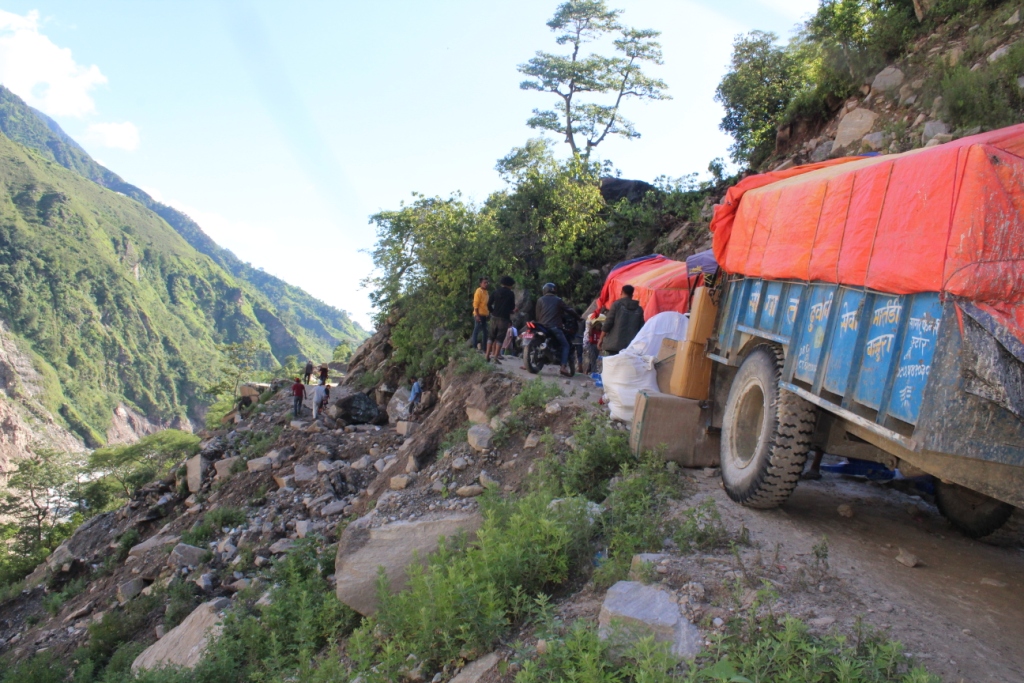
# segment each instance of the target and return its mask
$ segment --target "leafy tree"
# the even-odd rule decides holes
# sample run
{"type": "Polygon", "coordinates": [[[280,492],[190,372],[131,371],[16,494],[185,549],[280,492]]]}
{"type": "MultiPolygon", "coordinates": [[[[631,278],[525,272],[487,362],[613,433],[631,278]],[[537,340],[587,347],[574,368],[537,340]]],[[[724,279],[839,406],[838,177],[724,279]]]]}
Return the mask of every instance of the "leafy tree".
{"type": "Polygon", "coordinates": [[[259,367],[259,362],[264,350],[253,340],[244,342],[224,344],[218,347],[222,355],[219,380],[208,387],[206,393],[215,396],[237,396],[240,385],[251,379],[259,367]]]}
{"type": "Polygon", "coordinates": [[[116,481],[123,490],[125,498],[129,496],[138,488],[144,485],[166,470],[168,466],[191,456],[198,452],[199,437],[179,430],[167,429],[144,437],[134,444],[107,447],[95,450],[89,456],[88,467],[92,472],[102,474],[116,481]]]}
{"type": "Polygon", "coordinates": [[[26,457],[18,461],[16,470],[9,477],[5,487],[0,490],[0,518],[7,517],[16,521],[24,546],[31,549],[45,546],[64,518],[71,514],[71,501],[74,488],[73,465],[65,454],[42,447],[36,447],[26,457]]]}
{"type": "Polygon", "coordinates": [[[348,362],[354,352],[353,346],[349,342],[343,341],[334,348],[332,359],[336,362],[344,363],[348,362]]]}
{"type": "Polygon", "coordinates": [[[560,99],[556,109],[545,110],[535,109],[527,124],[532,128],[561,134],[574,153],[589,158],[590,152],[611,134],[634,140],[640,136],[631,122],[618,112],[626,99],[651,100],[669,99],[664,82],[643,73],[644,63],[662,65],[661,45],[655,40],[661,33],[650,29],[634,29],[618,22],[622,11],[608,8],[604,0],[570,0],[559,5],[554,16],[547,24],[557,34],[556,43],[570,49],[569,54],[556,54],[540,51],[526,63],[519,66],[518,70],[529,78],[520,84],[521,89],[550,93],[560,99]],[[612,37],[614,50],[611,55],[582,54],[585,44],[612,37]]]}
{"type": "Polygon", "coordinates": [[[716,90],[715,99],[723,105],[726,113],[720,125],[721,129],[731,135],[736,140],[730,148],[732,159],[738,163],[748,162],[754,168],[770,154],[774,147],[776,126],[801,84],[799,65],[790,52],[777,44],[778,36],[772,32],[754,31],[735,39],[730,68],[716,90]]]}

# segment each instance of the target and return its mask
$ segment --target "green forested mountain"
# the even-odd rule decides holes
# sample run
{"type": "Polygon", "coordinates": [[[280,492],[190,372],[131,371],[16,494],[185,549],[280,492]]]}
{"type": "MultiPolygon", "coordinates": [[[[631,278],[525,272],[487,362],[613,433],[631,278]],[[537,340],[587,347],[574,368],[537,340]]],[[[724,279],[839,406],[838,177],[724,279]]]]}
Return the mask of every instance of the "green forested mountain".
{"type": "Polygon", "coordinates": [[[193,247],[209,257],[243,283],[247,283],[265,299],[254,301],[254,313],[267,330],[274,355],[279,361],[288,355],[310,355],[318,359],[330,359],[333,348],[342,341],[359,342],[368,335],[346,312],[323,303],[299,288],[241,261],[230,251],[219,246],[188,216],[155,200],[145,192],[98,163],[49,117],[27,105],[7,88],[0,86],[0,131],[12,140],[35,150],[44,157],[96,183],[134,199],[161,217],[193,247]]]}
{"type": "Polygon", "coordinates": [[[269,368],[293,354],[328,360],[336,344],[346,340],[354,346],[367,335],[346,313],[323,304],[299,289],[241,263],[231,252],[219,248],[189,218],[155,201],[98,164],[57,127],[0,86],[0,142],[0,320],[45,379],[45,407],[90,444],[101,444],[115,406],[121,401],[156,422],[171,424],[179,417],[198,418],[204,402],[200,388],[209,383],[218,358],[217,343],[252,341],[265,350],[261,364],[269,368]],[[163,214],[175,219],[179,225],[169,225],[163,214]]]}

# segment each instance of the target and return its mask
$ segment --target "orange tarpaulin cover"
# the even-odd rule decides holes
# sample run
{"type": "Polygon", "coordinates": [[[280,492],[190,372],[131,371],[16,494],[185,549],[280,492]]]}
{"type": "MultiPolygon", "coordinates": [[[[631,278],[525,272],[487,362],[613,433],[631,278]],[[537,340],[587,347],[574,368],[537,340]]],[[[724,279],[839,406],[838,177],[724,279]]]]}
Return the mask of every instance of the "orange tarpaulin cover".
{"type": "Polygon", "coordinates": [[[685,262],[672,260],[660,255],[653,255],[619,265],[609,273],[601,292],[595,313],[610,307],[613,302],[620,298],[623,285],[632,284],[635,289],[634,296],[643,308],[645,321],[654,315],[666,311],[688,312],[689,308],[690,289],[691,281],[687,273],[687,266],[685,262]]]}
{"type": "Polygon", "coordinates": [[[1018,339],[1024,340],[1024,141],[1023,124],[897,155],[844,158],[746,178],[728,191],[711,224],[715,259],[725,271],[752,277],[837,283],[899,294],[942,292],[965,298],[990,315],[1018,339]]]}

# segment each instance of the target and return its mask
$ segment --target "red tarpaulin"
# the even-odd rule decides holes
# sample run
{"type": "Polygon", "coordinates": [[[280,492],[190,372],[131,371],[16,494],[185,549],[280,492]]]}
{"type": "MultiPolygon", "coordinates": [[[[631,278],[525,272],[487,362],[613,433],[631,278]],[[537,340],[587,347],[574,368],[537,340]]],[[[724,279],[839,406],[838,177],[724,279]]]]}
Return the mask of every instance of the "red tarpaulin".
{"type": "Polygon", "coordinates": [[[1023,124],[897,155],[844,158],[746,178],[728,191],[712,222],[714,256],[724,271],[753,277],[836,283],[895,293],[944,292],[968,299],[1024,342],[1024,152],[1023,124]]]}
{"type": "Polygon", "coordinates": [[[653,255],[620,264],[609,273],[598,300],[597,312],[609,308],[614,301],[621,297],[621,290],[624,285],[631,284],[635,287],[634,298],[638,300],[644,311],[645,320],[663,311],[673,311],[684,313],[688,311],[691,287],[696,279],[688,276],[686,263],[670,259],[660,255],[653,255]]]}

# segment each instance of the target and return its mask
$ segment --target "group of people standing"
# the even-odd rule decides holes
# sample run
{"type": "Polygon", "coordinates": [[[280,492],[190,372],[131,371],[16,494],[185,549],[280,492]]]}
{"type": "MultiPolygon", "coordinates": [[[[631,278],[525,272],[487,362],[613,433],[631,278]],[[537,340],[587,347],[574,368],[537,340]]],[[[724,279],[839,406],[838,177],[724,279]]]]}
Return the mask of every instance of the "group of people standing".
{"type": "MultiPolygon", "coordinates": [[[[644,324],[644,312],[638,301],[633,298],[635,290],[632,285],[623,285],[621,298],[614,302],[602,319],[587,320],[585,327],[581,325],[583,315],[580,310],[574,309],[556,294],[556,285],[547,282],[542,289],[542,295],[536,302],[531,318],[551,332],[560,344],[561,374],[569,376],[568,365],[571,353],[577,355],[577,367],[584,368],[584,346],[587,347],[586,373],[596,372],[598,354],[614,355],[628,346],[644,324]]],[[[500,362],[501,356],[513,347],[519,332],[512,324],[512,314],[519,312],[512,289],[516,282],[510,276],[503,276],[494,292],[489,291],[489,278],[481,278],[473,299],[474,326],[470,342],[472,349],[482,344],[487,362],[500,362]]]]}
{"type": "MultiPolygon", "coordinates": [[[[313,420],[317,418],[318,414],[326,408],[330,397],[329,370],[328,365],[324,364],[319,367],[318,383],[313,390],[313,420]]],[[[291,389],[293,400],[293,412],[296,419],[300,416],[307,389],[306,388],[310,383],[314,374],[315,368],[313,361],[308,360],[304,370],[303,377],[304,381],[296,377],[291,389]]]]}

